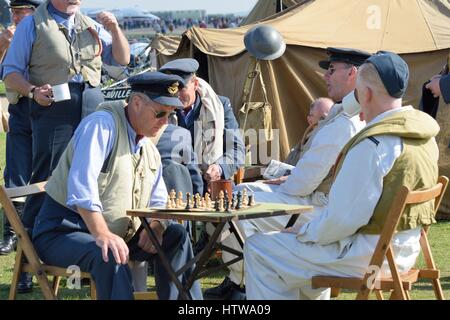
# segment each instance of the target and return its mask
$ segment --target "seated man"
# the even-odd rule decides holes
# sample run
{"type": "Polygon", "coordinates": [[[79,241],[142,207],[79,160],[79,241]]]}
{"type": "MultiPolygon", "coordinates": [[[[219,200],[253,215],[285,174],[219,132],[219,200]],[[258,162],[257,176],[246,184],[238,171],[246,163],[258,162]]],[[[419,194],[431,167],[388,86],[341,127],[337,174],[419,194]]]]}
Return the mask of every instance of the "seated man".
{"type": "MultiPolygon", "coordinates": [[[[128,260],[154,262],[157,291],[159,299],[177,299],[178,291],[163,266],[147,233],[140,225],[140,220],[126,215],[127,209],[167,205],[167,191],[163,182],[160,156],[155,146],[147,137],[153,137],[167,121],[168,115],[182,105],[177,96],[184,83],[183,79],[174,75],[167,75],[156,72],[148,72],[128,79],[132,90],[127,106],[121,101],[104,103],[99,106],[98,111],[85,118],[80,124],[46,186],[45,201],[37,217],[33,231],[33,241],[40,257],[45,263],[62,267],[77,265],[82,271],[91,273],[96,286],[99,299],[133,299],[133,289],[128,260]]],[[[192,248],[184,227],[174,222],[152,219],[150,224],[175,271],[180,268],[192,257],[192,248]]],[[[192,298],[202,299],[199,283],[195,283],[191,290],[192,298]]],[[[180,278],[184,282],[191,272],[191,267],[180,278]]]]}
{"type": "MultiPolygon", "coordinates": [[[[329,61],[320,61],[319,65],[327,70],[324,77],[327,84],[328,95],[335,103],[326,118],[318,123],[304,147],[302,155],[286,181],[280,185],[270,185],[272,192],[255,192],[254,195],[257,202],[278,202],[292,204],[311,204],[323,207],[328,201],[328,194],[331,183],[333,166],[340,152],[346,143],[364,126],[364,122],[360,121],[358,113],[347,114],[342,102],[343,98],[354,90],[359,66],[371,55],[358,49],[328,48],[329,61]]],[[[289,220],[290,216],[277,216],[260,219],[253,219],[237,221],[236,224],[244,238],[248,237],[256,232],[265,232],[282,230],[289,220]]],[[[227,296],[229,292],[238,290],[237,285],[243,281],[243,265],[241,261],[230,266],[230,281],[227,277],[222,285],[205,291],[205,298],[211,295],[218,296],[227,296]]],[[[234,235],[224,238],[222,244],[240,251],[241,248],[234,235]]],[[[222,257],[225,262],[235,259],[235,255],[223,252],[222,257]]],[[[246,184],[236,186],[236,191],[242,190],[246,184]]]]}
{"type": "Polygon", "coordinates": [[[191,131],[192,145],[199,161],[199,166],[204,178],[204,191],[207,191],[209,182],[221,179],[231,179],[236,171],[243,166],[245,149],[236,119],[229,98],[217,95],[208,83],[195,75],[200,65],[195,59],[186,58],[171,61],[162,66],[159,71],[165,73],[178,75],[185,80],[186,86],[180,92],[179,97],[183,104],[183,108],[177,111],[178,125],[191,131]]]}
{"type": "Polygon", "coordinates": [[[173,189],[177,192],[181,191],[184,195],[188,192],[193,195],[197,193],[203,195],[203,179],[198,165],[198,161],[195,153],[192,147],[191,137],[190,132],[186,129],[172,124],[168,124],[163,127],[161,131],[153,142],[156,146],[160,154],[163,167],[163,175],[166,186],[169,192],[173,189]]]}
{"type": "MultiPolygon", "coordinates": [[[[301,139],[296,146],[292,148],[285,162],[290,165],[295,166],[306,149],[306,143],[312,135],[319,121],[324,120],[334,104],[333,100],[323,97],[314,100],[312,104],[311,104],[309,113],[307,117],[308,126],[301,139]]],[[[250,191],[254,192],[258,191],[271,192],[279,185],[287,180],[288,174],[279,178],[261,180],[254,182],[241,184],[235,189],[242,190],[245,188],[250,191]]]]}
{"type": "MultiPolygon", "coordinates": [[[[405,185],[414,190],[431,187],[436,183],[438,175],[438,149],[434,138],[439,131],[439,126],[430,116],[409,106],[402,107],[402,99],[408,84],[408,66],[398,55],[388,52],[381,52],[369,58],[361,67],[358,76],[356,90],[367,124],[344,148],[336,164],[335,179],[331,187],[328,206],[317,209],[318,213],[309,221],[283,232],[256,234],[247,239],[244,250],[246,287],[248,299],[320,299],[329,298],[329,289],[311,289],[311,277],[322,274],[346,277],[362,277],[366,272],[397,190],[400,186],[405,185]]],[[[435,222],[433,215],[434,200],[406,208],[392,242],[395,259],[400,272],[406,272],[413,266],[420,251],[420,240],[421,225],[428,225],[435,222]]],[[[386,276],[386,263],[381,272],[386,276]]]]}

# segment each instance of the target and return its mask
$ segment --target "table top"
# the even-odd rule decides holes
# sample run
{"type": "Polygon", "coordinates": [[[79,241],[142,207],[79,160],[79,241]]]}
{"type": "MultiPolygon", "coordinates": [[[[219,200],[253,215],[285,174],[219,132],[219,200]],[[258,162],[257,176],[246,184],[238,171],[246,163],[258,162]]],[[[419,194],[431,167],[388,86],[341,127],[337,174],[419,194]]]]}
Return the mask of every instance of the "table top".
{"type": "Polygon", "coordinates": [[[131,216],[140,217],[160,219],[172,219],[211,222],[224,222],[232,220],[241,220],[257,218],[261,218],[273,216],[284,215],[300,214],[308,211],[312,211],[313,207],[311,206],[282,204],[278,203],[260,203],[254,206],[245,208],[229,213],[225,212],[205,211],[193,211],[170,209],[159,209],[151,208],[127,210],[127,215],[131,216]]]}

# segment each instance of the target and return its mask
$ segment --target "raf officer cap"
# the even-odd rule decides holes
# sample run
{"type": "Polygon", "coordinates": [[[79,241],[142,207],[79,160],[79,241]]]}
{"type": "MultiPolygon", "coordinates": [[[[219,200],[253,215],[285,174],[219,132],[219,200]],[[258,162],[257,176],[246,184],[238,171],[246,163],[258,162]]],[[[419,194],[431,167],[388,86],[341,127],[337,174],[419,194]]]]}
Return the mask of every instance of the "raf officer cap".
{"type": "Polygon", "coordinates": [[[36,8],[44,1],[40,0],[11,0],[9,6],[9,8],[36,8]]]}
{"type": "Polygon", "coordinates": [[[366,62],[374,65],[386,89],[390,96],[396,98],[400,98],[404,95],[408,85],[409,75],[409,69],[407,64],[401,57],[396,54],[392,52],[384,51],[379,51],[368,59],[366,62]]]}
{"type": "Polygon", "coordinates": [[[325,61],[320,61],[319,66],[323,69],[328,70],[330,62],[342,62],[351,64],[355,66],[359,66],[363,64],[365,60],[371,56],[371,54],[367,52],[361,50],[346,48],[334,48],[330,47],[326,49],[329,56],[329,60],[325,61]]]}
{"type": "Polygon", "coordinates": [[[184,107],[178,97],[179,90],[181,90],[184,86],[184,80],[180,77],[176,75],[170,75],[158,72],[147,72],[131,77],[128,80],[132,92],[140,92],[145,94],[152,100],[158,103],[179,108],[184,107]]]}
{"type": "Polygon", "coordinates": [[[197,60],[190,58],[183,58],[181,59],[177,59],[169,62],[163,65],[159,70],[161,72],[167,74],[174,74],[179,76],[186,80],[190,78],[199,68],[199,64],[197,60]]]}

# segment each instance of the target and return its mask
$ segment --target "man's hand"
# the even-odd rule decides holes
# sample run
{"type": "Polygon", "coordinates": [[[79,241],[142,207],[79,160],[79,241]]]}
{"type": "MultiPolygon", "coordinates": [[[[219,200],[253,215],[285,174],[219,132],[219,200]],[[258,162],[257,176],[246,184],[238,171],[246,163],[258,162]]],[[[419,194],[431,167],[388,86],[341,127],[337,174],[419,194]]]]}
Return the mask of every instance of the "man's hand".
{"type": "Polygon", "coordinates": [[[221,171],[220,166],[216,164],[213,164],[209,166],[207,170],[204,174],[204,178],[207,182],[212,181],[220,180],[221,178],[221,171]]]}
{"type": "MultiPolygon", "coordinates": [[[[144,251],[151,254],[156,254],[157,252],[156,248],[155,247],[150,239],[148,234],[146,230],[142,230],[139,236],[138,246],[144,251]]],[[[160,245],[162,244],[164,229],[161,224],[161,223],[155,220],[150,223],[150,228],[153,230],[160,245]]]]}
{"type": "Polygon", "coordinates": [[[3,44],[3,43],[8,44],[8,47],[12,39],[15,31],[15,27],[14,26],[10,26],[4,30],[0,35],[0,43],[3,44]]]}
{"type": "Polygon", "coordinates": [[[436,76],[432,77],[430,81],[425,87],[430,90],[435,98],[439,97],[441,96],[441,92],[439,83],[441,78],[441,75],[434,75],[436,76]]]}
{"type": "Polygon", "coordinates": [[[281,176],[283,177],[273,179],[265,180],[263,180],[263,183],[267,184],[280,185],[286,181],[288,177],[289,176],[281,176]]]}
{"type": "Polygon", "coordinates": [[[289,233],[298,234],[299,231],[301,226],[300,224],[297,224],[295,225],[282,230],[281,232],[285,233],[289,233]]]}
{"type": "Polygon", "coordinates": [[[127,264],[129,257],[129,250],[127,245],[124,240],[120,237],[110,232],[100,234],[95,237],[96,241],[96,245],[101,248],[103,260],[108,263],[108,250],[111,250],[117,264],[127,264]]]}
{"type": "Polygon", "coordinates": [[[53,97],[52,89],[51,85],[47,84],[44,85],[39,87],[34,88],[34,99],[39,105],[44,106],[50,106],[53,101],[53,97]]]}
{"type": "Polygon", "coordinates": [[[104,11],[97,14],[96,19],[104,26],[107,31],[113,32],[117,31],[119,28],[118,22],[116,18],[113,13],[106,11],[104,11]]]}

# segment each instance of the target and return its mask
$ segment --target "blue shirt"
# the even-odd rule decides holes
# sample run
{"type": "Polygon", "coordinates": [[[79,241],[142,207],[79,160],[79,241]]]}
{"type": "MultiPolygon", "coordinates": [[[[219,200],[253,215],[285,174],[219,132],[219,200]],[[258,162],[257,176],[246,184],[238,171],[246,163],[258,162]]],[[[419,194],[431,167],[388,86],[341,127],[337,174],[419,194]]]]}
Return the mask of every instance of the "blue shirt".
{"type": "MultiPolygon", "coordinates": [[[[2,65],[2,79],[4,80],[8,74],[14,73],[19,73],[28,79],[28,68],[31,57],[33,44],[36,38],[36,31],[34,17],[32,16],[27,16],[18,24],[13,38],[2,65]]],[[[95,22],[95,27],[103,46],[102,59],[104,63],[112,65],[118,65],[114,59],[112,53],[112,37],[103,27],[103,26],[95,22]]],[[[69,16],[58,11],[49,3],[48,9],[50,16],[52,16],[58,24],[62,24],[69,30],[69,34],[72,35],[74,28],[74,21],[75,15],[69,16]]],[[[76,74],[69,82],[83,82],[83,78],[81,74],[76,74]]]]}
{"type": "MultiPolygon", "coordinates": [[[[105,161],[111,152],[116,138],[116,129],[113,116],[109,112],[103,111],[98,111],[83,119],[76,131],[72,139],[74,154],[68,178],[68,196],[66,205],[75,210],[78,207],[93,211],[102,212],[103,210],[99,196],[97,180],[105,161]]],[[[155,182],[151,194],[150,207],[165,207],[167,202],[167,190],[162,175],[162,166],[160,166],[156,176],[155,182]]],[[[127,129],[130,146],[132,153],[138,153],[141,147],[146,143],[151,143],[148,138],[142,138],[136,145],[136,133],[127,121],[127,129]]]]}

